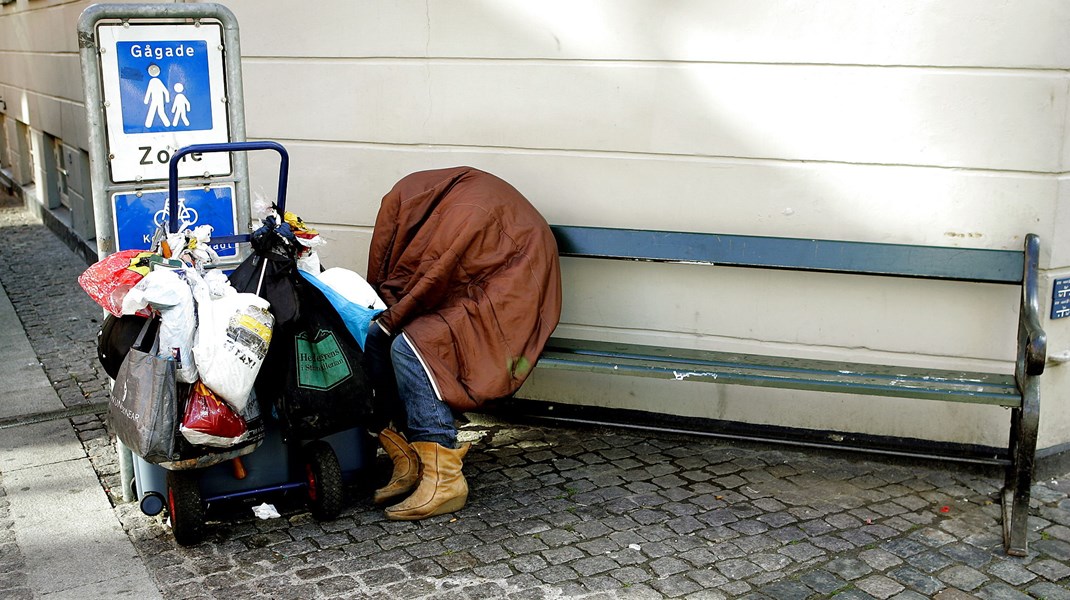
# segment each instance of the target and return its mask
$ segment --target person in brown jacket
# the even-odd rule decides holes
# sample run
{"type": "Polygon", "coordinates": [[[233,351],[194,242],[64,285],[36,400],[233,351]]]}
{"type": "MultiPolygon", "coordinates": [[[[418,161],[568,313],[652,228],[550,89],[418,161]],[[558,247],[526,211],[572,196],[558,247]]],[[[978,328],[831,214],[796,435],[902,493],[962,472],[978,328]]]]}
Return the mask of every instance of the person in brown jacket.
{"type": "Polygon", "coordinates": [[[400,180],[383,199],[376,220],[369,255],[368,280],[388,306],[371,326],[365,346],[365,365],[374,386],[377,407],[402,431],[383,428],[378,438],[394,466],[389,483],[375,492],[374,502],[389,505],[384,512],[391,520],[416,520],[461,509],[467,500],[468,486],[461,470],[468,444],[458,446],[454,413],[477,409],[486,402],[513,394],[530,374],[545,343],[558,323],[561,306],[561,283],[556,242],[544,218],[515,188],[494,175],[467,166],[413,173],[400,180]]]}

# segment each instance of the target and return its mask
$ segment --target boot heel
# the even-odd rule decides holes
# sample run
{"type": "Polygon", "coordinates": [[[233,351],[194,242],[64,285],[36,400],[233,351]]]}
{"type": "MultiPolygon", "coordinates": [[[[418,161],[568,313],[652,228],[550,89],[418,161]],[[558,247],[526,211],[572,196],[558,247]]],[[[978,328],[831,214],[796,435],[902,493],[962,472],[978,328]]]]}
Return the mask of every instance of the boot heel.
{"type": "Polygon", "coordinates": [[[451,513],[458,511],[466,505],[467,495],[449,499],[431,512],[428,516],[433,516],[451,513]]]}
{"type": "Polygon", "coordinates": [[[373,495],[373,504],[382,505],[406,496],[415,489],[419,481],[419,457],[405,439],[398,433],[385,428],[379,435],[379,442],[394,465],[390,481],[383,487],[376,489],[373,495]]]}

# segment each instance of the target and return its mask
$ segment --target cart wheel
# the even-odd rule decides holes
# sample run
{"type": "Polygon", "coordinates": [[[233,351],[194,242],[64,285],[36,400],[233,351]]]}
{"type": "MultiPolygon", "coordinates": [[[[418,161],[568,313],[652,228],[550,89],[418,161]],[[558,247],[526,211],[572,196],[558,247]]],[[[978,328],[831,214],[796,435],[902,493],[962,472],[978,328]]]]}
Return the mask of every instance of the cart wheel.
{"type": "Polygon", "coordinates": [[[195,545],[203,540],[205,513],[197,479],[193,474],[182,471],[167,471],[167,503],[174,537],[179,544],[185,546],[195,545]]]}
{"type": "Polygon", "coordinates": [[[323,441],[314,441],[304,447],[305,467],[307,482],[308,505],[311,513],[317,520],[333,520],[342,511],[343,497],[343,487],[341,470],[337,457],[329,444],[323,441]]]}

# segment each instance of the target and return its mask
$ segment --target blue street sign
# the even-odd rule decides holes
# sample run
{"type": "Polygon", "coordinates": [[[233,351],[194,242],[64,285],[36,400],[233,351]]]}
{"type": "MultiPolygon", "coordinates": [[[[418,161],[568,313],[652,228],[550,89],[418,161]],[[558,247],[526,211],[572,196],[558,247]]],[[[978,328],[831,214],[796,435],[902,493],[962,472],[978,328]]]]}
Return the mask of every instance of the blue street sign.
{"type": "MultiPolygon", "coordinates": [[[[160,226],[166,227],[169,213],[166,190],[140,193],[118,193],[113,195],[114,220],[116,231],[117,249],[149,249],[153,236],[160,226]]],[[[179,189],[179,229],[190,229],[205,224],[213,226],[213,236],[228,236],[236,234],[235,198],[233,185],[215,187],[179,189]]],[[[237,255],[236,244],[209,244],[222,257],[232,257],[237,255]]]]}
{"type": "Polygon", "coordinates": [[[123,131],[127,133],[152,133],[203,130],[211,130],[213,126],[208,47],[204,40],[176,40],[172,41],[118,41],[116,45],[120,87],[120,97],[123,131]]]}
{"type": "Polygon", "coordinates": [[[1070,317],[1070,279],[1055,279],[1053,283],[1053,292],[1050,319],[1056,319],[1070,317]]]}

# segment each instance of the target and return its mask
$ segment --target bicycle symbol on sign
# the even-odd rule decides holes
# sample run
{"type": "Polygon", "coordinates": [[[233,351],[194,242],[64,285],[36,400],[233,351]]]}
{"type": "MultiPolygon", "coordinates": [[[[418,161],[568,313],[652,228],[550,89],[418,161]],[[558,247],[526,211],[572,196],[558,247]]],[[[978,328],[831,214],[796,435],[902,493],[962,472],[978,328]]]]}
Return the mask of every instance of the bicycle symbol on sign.
{"type": "MultiPolygon", "coordinates": [[[[186,229],[195,224],[198,220],[198,214],[195,209],[187,207],[183,198],[179,198],[178,203],[178,231],[186,229]]],[[[165,228],[169,218],[169,203],[165,202],[163,208],[156,212],[153,218],[155,225],[159,228],[165,228]]]]}

